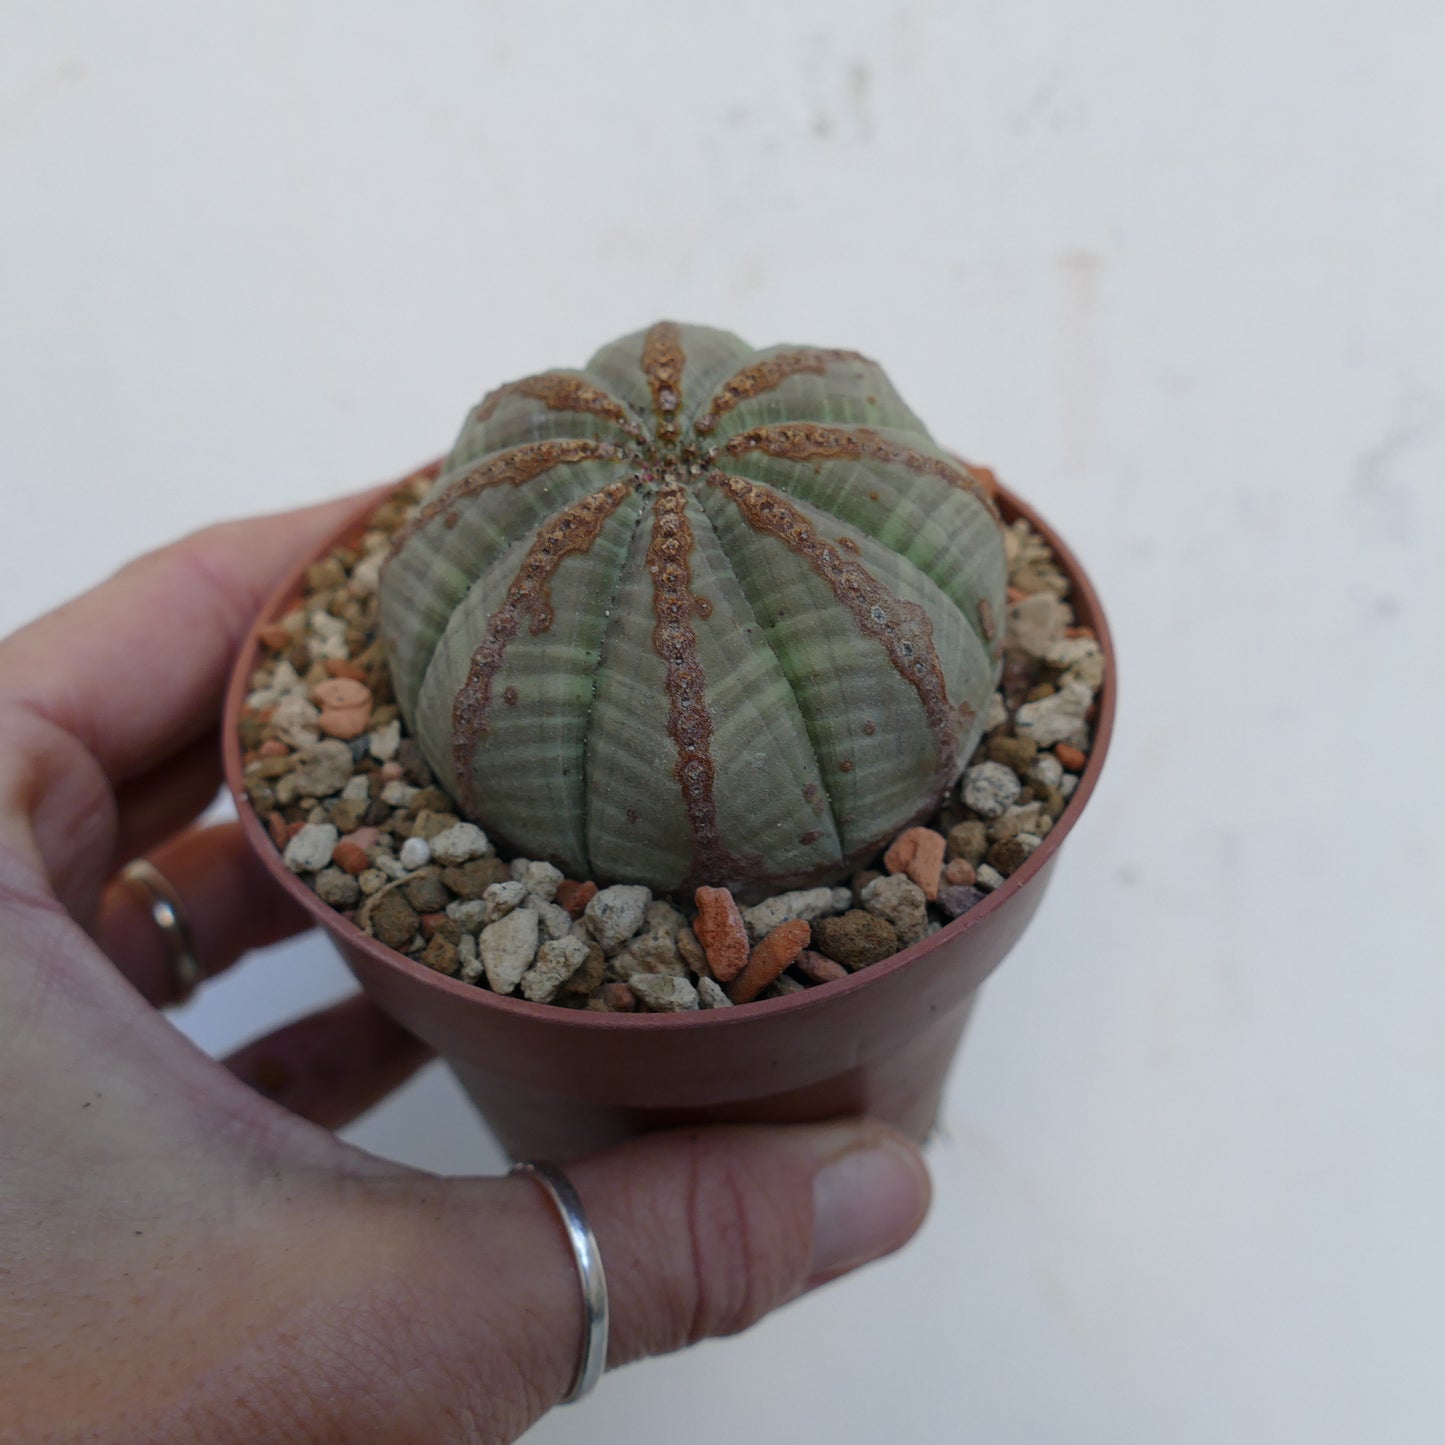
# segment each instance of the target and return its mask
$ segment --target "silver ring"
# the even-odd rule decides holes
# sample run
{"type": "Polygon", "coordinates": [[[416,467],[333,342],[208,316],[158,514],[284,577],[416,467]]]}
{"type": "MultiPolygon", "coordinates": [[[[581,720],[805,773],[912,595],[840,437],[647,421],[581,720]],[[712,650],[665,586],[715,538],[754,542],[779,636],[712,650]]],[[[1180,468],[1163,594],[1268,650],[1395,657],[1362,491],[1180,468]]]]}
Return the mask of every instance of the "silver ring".
{"type": "Polygon", "coordinates": [[[195,952],[193,935],[176,891],[163,874],[144,858],[132,861],[121,871],[120,880],[125,884],[137,886],[143,893],[152,918],[168,944],[173,1004],[184,1004],[193,994],[204,976],[195,952]]]}
{"type": "Polygon", "coordinates": [[[593,1388],[604,1371],[607,1354],[610,1312],[608,1290],[600,1252],[577,1193],[564,1173],[554,1165],[543,1161],[524,1161],[514,1164],[511,1174],[527,1174],[546,1192],[562,1220],[578,1268],[585,1318],[583,1347],[574,1378],[561,1403],[570,1403],[583,1397],[593,1388]]]}

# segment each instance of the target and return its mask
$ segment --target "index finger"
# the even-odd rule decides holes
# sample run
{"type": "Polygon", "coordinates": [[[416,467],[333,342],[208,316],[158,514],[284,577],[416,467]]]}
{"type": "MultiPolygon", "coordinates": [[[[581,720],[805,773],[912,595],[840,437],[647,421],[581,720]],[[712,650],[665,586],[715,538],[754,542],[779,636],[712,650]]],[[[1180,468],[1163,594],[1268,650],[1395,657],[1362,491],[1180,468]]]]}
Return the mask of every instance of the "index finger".
{"type": "Polygon", "coordinates": [[[371,501],[377,504],[390,488],[380,488],[306,508],[213,526],[135,560],[103,584],[32,623],[0,643],[0,702],[19,703],[75,737],[98,762],[114,787],[144,773],[217,725],[231,663],[266,599],[304,557],[371,501]]]}

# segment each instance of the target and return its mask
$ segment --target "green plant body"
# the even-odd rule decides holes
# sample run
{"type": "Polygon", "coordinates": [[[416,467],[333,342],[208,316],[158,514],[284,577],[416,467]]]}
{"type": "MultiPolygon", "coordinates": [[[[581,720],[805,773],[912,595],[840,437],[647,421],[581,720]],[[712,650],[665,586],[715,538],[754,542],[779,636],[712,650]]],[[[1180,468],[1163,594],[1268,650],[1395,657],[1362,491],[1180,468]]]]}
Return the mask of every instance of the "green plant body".
{"type": "Polygon", "coordinates": [[[571,877],[643,883],[660,892],[711,883],[747,896],[841,878],[940,802],[975,748],[999,673],[1006,567],[996,509],[978,477],[936,445],[877,365],[854,352],[785,345],[757,351],[723,330],[664,322],[604,346],[583,370],[538,374],[492,391],[474,410],[420,511],[399,537],[381,577],[381,626],[399,704],[430,765],[463,811],[510,851],[554,862],[571,877]]]}

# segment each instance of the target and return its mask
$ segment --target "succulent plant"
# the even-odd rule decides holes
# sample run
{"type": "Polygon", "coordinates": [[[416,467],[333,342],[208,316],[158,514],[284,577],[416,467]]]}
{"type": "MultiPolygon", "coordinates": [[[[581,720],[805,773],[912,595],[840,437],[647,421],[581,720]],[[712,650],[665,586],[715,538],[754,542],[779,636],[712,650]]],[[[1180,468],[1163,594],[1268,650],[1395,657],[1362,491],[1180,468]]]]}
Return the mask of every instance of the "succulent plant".
{"type": "Polygon", "coordinates": [[[757,352],[726,331],[663,322],[603,347],[583,371],[552,371],[495,389],[470,413],[445,467],[389,557],[381,582],[381,627],[400,707],[442,785],[503,847],[553,862],[572,877],[643,883],[661,891],[708,882],[746,895],[839,878],[939,803],[970,757],[998,678],[1006,567],[996,510],[979,480],[935,444],[876,364],[853,352],[784,345],[757,352]]]}

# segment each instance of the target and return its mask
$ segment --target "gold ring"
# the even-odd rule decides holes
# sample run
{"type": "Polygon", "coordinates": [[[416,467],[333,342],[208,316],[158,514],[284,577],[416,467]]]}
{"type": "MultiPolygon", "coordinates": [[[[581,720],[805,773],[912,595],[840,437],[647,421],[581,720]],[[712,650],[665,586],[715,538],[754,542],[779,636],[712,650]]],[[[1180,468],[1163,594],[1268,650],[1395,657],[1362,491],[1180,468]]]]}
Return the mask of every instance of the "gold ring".
{"type": "Polygon", "coordinates": [[[176,1006],[187,1002],[203,979],[203,973],[196,955],[193,935],[176,891],[160,871],[146,859],[135,859],[121,871],[120,880],[142,890],[152,918],[168,944],[173,997],[170,1002],[176,1006]]]}

